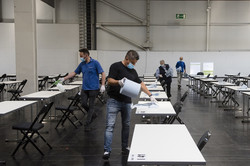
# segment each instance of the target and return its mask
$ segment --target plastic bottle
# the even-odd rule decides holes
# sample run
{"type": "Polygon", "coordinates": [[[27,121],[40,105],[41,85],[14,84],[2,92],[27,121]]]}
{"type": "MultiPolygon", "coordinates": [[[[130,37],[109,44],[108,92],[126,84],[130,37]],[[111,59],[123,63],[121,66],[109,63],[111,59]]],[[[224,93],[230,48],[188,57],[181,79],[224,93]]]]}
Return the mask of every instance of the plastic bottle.
{"type": "Polygon", "coordinates": [[[65,92],[66,91],[62,84],[61,84],[59,80],[58,80],[54,82],[54,85],[56,85],[60,92],[65,92]]]}

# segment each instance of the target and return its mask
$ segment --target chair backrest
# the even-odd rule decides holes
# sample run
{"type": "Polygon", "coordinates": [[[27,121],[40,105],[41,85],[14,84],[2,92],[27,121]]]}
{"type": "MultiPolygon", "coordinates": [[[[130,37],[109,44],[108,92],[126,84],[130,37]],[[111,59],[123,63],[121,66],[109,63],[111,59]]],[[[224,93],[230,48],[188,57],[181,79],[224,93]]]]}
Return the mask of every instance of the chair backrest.
{"type": "Polygon", "coordinates": [[[46,116],[51,108],[53,104],[53,102],[51,102],[49,103],[44,105],[40,111],[37,115],[36,117],[38,121],[39,119],[39,123],[42,123],[43,120],[46,116]],[[41,116],[42,114],[42,118],[41,116]]]}
{"type": "Polygon", "coordinates": [[[226,77],[222,80],[225,82],[227,82],[228,81],[228,77],[226,77]]]}
{"type": "Polygon", "coordinates": [[[63,75],[60,74],[60,78],[66,77],[69,73],[66,73],[63,75]]]}
{"type": "Polygon", "coordinates": [[[53,104],[53,102],[52,102],[48,104],[45,104],[39,112],[36,117],[33,121],[28,130],[28,131],[32,131],[33,126],[37,123],[42,123],[43,120],[48,113],[53,104]]]}
{"type": "Polygon", "coordinates": [[[210,74],[208,74],[207,77],[208,79],[210,76],[210,74]]]}
{"type": "Polygon", "coordinates": [[[69,110],[71,107],[76,105],[76,103],[78,103],[81,96],[79,91],[78,94],[77,92],[73,99],[70,103],[68,107],[69,110]]]}
{"type": "Polygon", "coordinates": [[[240,72],[236,75],[239,76],[240,76],[241,73],[240,72]]]}
{"type": "Polygon", "coordinates": [[[182,102],[184,102],[188,94],[188,91],[186,91],[182,96],[180,100],[182,102]]]}
{"type": "Polygon", "coordinates": [[[0,82],[3,82],[4,80],[7,76],[8,75],[4,74],[0,77],[0,82]]]}
{"type": "Polygon", "coordinates": [[[22,90],[26,84],[27,83],[27,79],[26,79],[22,81],[19,85],[17,89],[18,91],[22,91],[22,90]]]}
{"type": "Polygon", "coordinates": [[[4,89],[5,85],[4,83],[3,83],[4,84],[0,84],[0,92],[1,94],[4,89]]]}
{"type": "Polygon", "coordinates": [[[250,74],[247,76],[250,77],[250,74]]]}
{"type": "Polygon", "coordinates": [[[211,138],[211,133],[209,130],[205,132],[202,136],[197,144],[198,149],[201,151],[206,144],[209,140],[210,136],[211,138]]]}
{"type": "Polygon", "coordinates": [[[236,81],[235,84],[237,86],[239,86],[241,82],[240,81],[236,81]]]}
{"type": "Polygon", "coordinates": [[[197,75],[204,75],[204,73],[202,72],[198,72],[197,75]]]}
{"type": "Polygon", "coordinates": [[[217,75],[214,75],[213,79],[216,80],[217,79],[217,75]]]}
{"type": "Polygon", "coordinates": [[[46,76],[40,81],[39,86],[39,90],[43,90],[49,78],[49,76],[46,76]]]}

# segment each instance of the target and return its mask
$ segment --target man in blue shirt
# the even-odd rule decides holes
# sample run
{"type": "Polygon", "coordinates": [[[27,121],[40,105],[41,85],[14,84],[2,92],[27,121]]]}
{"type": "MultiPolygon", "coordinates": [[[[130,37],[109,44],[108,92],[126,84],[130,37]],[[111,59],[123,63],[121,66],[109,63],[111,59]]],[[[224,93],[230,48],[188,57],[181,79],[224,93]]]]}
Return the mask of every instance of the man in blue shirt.
{"type": "Polygon", "coordinates": [[[184,62],[183,61],[183,57],[180,57],[180,62],[179,60],[176,64],[177,77],[178,83],[178,89],[182,88],[181,87],[181,80],[183,76],[183,73],[186,73],[186,67],[184,62]]]}
{"type": "Polygon", "coordinates": [[[74,72],[72,72],[60,81],[64,81],[75,76],[77,74],[78,74],[82,73],[82,81],[81,101],[82,106],[88,113],[86,121],[84,125],[85,125],[85,131],[90,131],[90,125],[97,116],[94,109],[94,103],[99,91],[99,74],[103,75],[102,76],[101,86],[100,91],[102,94],[105,90],[105,74],[100,64],[97,60],[92,59],[89,55],[89,53],[88,49],[81,49],[79,50],[80,54],[80,58],[82,62],[80,63],[74,72]]]}

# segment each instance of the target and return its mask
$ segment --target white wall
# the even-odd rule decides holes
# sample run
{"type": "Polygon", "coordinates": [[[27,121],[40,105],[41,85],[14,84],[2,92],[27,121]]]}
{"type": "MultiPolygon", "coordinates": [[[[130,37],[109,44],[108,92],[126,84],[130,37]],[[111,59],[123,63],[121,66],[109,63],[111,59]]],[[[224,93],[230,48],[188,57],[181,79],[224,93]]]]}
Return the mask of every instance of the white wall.
{"type": "MultiPolygon", "coordinates": [[[[207,29],[206,25],[207,21],[207,1],[178,1],[156,0],[150,0],[150,39],[153,45],[151,51],[175,51],[179,52],[192,51],[206,51],[207,29]],[[179,13],[186,14],[186,20],[176,20],[176,14],[179,13]]],[[[250,51],[250,1],[210,1],[211,3],[210,25],[208,39],[208,51],[250,51]]],[[[108,23],[139,23],[136,20],[129,17],[99,1],[97,1],[97,21],[100,25],[106,23],[106,27],[140,44],[144,44],[146,33],[145,26],[109,26],[108,23]]],[[[140,49],[133,45],[129,44],[122,40],[98,28],[97,33],[97,50],[119,50],[140,49]]],[[[106,0],[129,12],[145,20],[146,18],[146,0],[106,0]]]]}

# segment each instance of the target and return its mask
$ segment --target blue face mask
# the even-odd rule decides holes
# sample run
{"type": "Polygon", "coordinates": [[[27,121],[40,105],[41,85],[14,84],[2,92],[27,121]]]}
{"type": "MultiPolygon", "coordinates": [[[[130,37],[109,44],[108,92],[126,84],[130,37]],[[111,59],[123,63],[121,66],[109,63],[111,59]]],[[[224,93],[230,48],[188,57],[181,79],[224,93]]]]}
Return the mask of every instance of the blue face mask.
{"type": "Polygon", "coordinates": [[[129,63],[127,67],[130,69],[134,69],[134,65],[131,63],[129,63]]]}
{"type": "Polygon", "coordinates": [[[83,63],[85,60],[82,56],[80,59],[83,63]]]}

